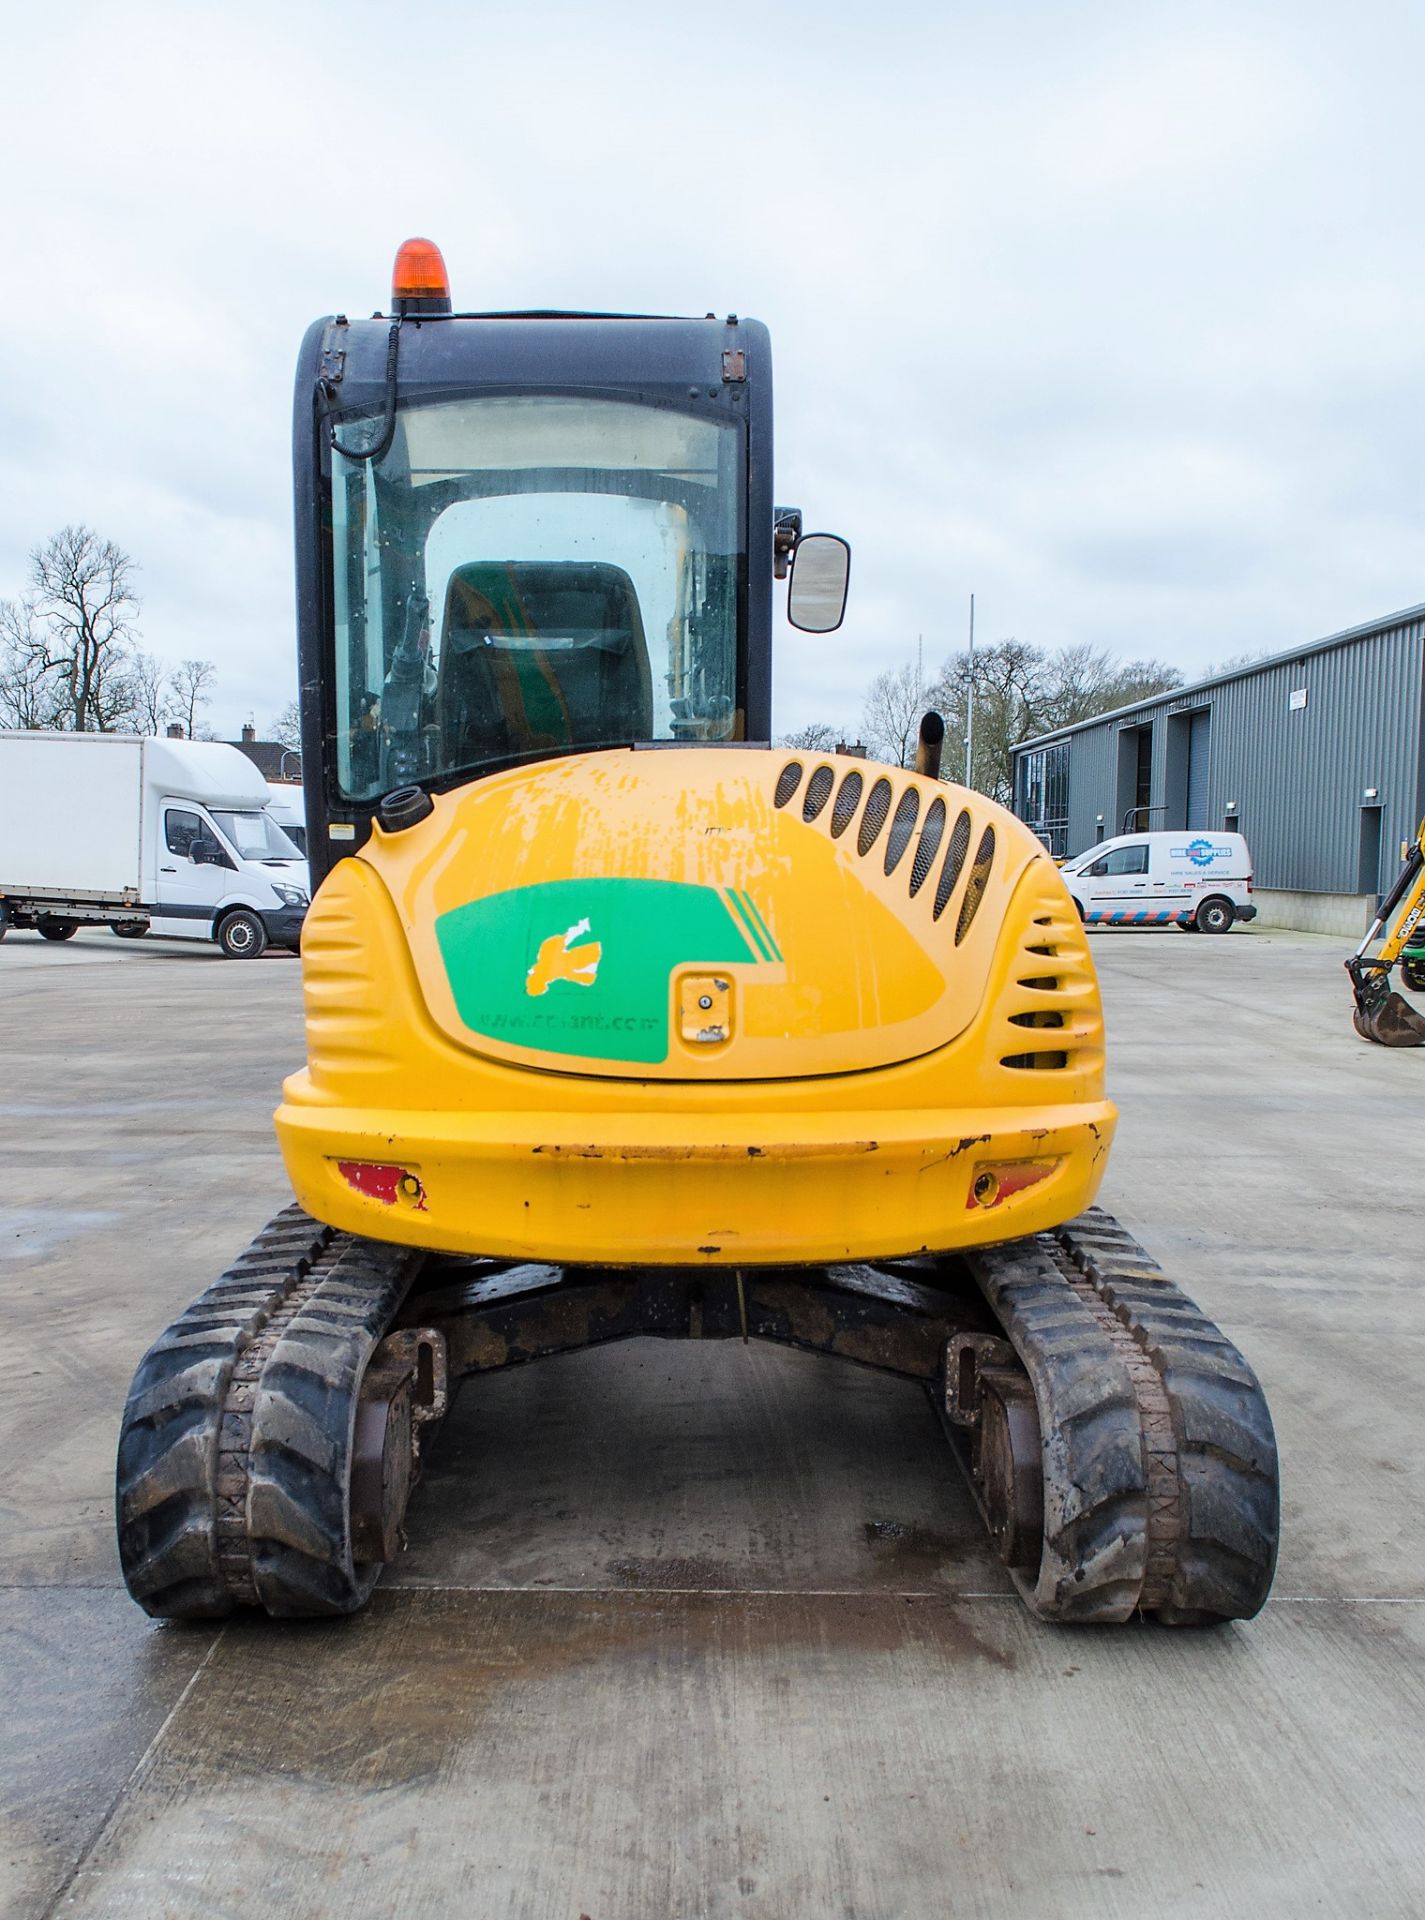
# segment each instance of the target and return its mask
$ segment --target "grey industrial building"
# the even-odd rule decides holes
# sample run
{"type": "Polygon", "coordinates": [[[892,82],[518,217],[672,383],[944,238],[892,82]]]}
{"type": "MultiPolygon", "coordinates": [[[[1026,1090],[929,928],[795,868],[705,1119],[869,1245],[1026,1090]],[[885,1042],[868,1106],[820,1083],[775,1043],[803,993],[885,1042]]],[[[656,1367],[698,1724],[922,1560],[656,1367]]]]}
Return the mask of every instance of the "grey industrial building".
{"type": "Polygon", "coordinates": [[[1014,809],[1057,854],[1072,854],[1124,831],[1214,829],[1244,832],[1252,853],[1262,923],[1349,934],[1360,933],[1425,813],[1425,605],[1416,607],[1025,742],[1014,752],[1014,809]]]}

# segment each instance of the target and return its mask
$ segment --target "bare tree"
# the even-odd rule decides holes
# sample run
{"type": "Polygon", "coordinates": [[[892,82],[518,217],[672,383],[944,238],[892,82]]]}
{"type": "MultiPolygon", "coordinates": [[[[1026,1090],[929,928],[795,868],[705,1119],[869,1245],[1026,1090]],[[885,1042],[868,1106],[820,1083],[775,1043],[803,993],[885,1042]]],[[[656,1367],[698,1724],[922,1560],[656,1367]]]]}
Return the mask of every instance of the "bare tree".
{"type": "Polygon", "coordinates": [[[885,669],[873,679],[867,691],[863,713],[863,726],[868,743],[877,757],[893,765],[909,766],[914,764],[920,722],[927,704],[926,694],[917,666],[908,663],[899,667],[885,669]]]}
{"type": "Polygon", "coordinates": [[[1106,688],[1112,680],[1118,665],[1105,650],[1084,642],[1061,648],[1058,652],[1044,656],[1032,692],[1033,721],[1043,729],[1076,724],[1102,710],[1100,702],[1106,688]]]}
{"type": "Polygon", "coordinates": [[[1114,707],[1131,704],[1184,685],[1184,676],[1180,670],[1156,659],[1129,662],[1120,667],[1106,693],[1104,704],[1096,711],[1105,713],[1114,707]]]}
{"type": "Polygon", "coordinates": [[[945,767],[958,778],[963,774],[967,709],[973,692],[974,725],[972,785],[1008,805],[1012,794],[1012,748],[1037,735],[1075,724],[1183,684],[1180,671],[1156,659],[1124,663],[1086,642],[1052,652],[1007,638],[969,654],[963,651],[948,658],[929,694],[946,719],[945,767]]]}
{"type": "Polygon", "coordinates": [[[36,648],[34,667],[61,689],[58,724],[77,731],[114,731],[128,721],[133,697],[130,675],[138,601],[132,585],[134,563],[121,548],[84,525],[66,526],[30,553],[28,602],[32,610],[31,635],[36,648]]]}
{"type": "Polygon", "coordinates": [[[1183,684],[1180,671],[1156,659],[1124,663],[1088,643],[1080,643],[1044,656],[1031,703],[1037,732],[1073,725],[1119,707],[1168,691],[1183,684]]]}
{"type": "Polygon", "coordinates": [[[137,650],[133,655],[129,672],[131,695],[131,716],[136,730],[148,735],[161,735],[175,715],[169,671],[159,657],[137,650]]]}
{"type": "Polygon", "coordinates": [[[272,737],[289,749],[301,750],[301,717],[299,704],[294,698],[271,722],[272,737]]]}
{"type": "Polygon", "coordinates": [[[216,669],[212,660],[186,659],[170,675],[172,715],[184,725],[186,737],[193,739],[198,737],[198,709],[210,704],[209,690],[216,679],[216,669]]]}
{"type": "Polygon", "coordinates": [[[992,644],[953,654],[946,662],[929,696],[946,721],[943,768],[953,778],[963,778],[966,734],[970,706],[973,701],[973,756],[969,784],[1005,803],[1009,798],[1012,776],[1011,747],[1038,730],[1035,703],[1044,656],[1039,649],[1010,637],[992,644]]]}
{"type": "Polygon", "coordinates": [[[848,740],[850,736],[846,729],[819,722],[813,722],[780,738],[778,744],[783,747],[809,753],[828,753],[834,751],[837,745],[848,740]]]}
{"type": "Polygon", "coordinates": [[[1212,678],[1252,666],[1269,657],[1271,649],[1258,649],[1241,652],[1227,657],[1217,664],[1209,665],[1200,676],[1205,679],[1212,678]]]}
{"type": "Polygon", "coordinates": [[[60,682],[46,662],[44,636],[39,628],[32,599],[24,598],[0,601],[0,727],[24,729],[47,729],[59,727],[63,721],[63,691],[60,682]]]}

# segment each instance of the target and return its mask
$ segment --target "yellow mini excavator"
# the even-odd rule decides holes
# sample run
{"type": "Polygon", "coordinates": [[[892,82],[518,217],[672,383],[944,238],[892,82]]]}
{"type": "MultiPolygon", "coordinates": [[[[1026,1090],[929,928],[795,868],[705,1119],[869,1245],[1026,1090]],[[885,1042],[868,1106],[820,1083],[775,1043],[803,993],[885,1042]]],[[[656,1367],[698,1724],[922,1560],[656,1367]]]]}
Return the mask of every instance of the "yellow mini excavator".
{"type": "Polygon", "coordinates": [[[1355,998],[1354,1027],[1362,1037],[1390,1047],[1425,1046],[1425,1018],[1390,986],[1390,970],[1398,964],[1403,983],[1414,992],[1425,991],[1425,835],[1424,820],[1399,872],[1358,948],[1346,963],[1355,998]],[[1379,940],[1378,952],[1366,957],[1379,940]]]}
{"type": "Polygon", "coordinates": [[[1039,841],[987,798],[938,779],[939,720],[927,715],[916,770],[769,746],[774,580],[785,580],[790,623],[811,636],[841,624],[850,550],[773,501],[770,344],[758,322],[558,313],[454,314],[439,250],[420,240],[399,250],[390,315],[316,322],[298,361],[294,443],[304,777],[315,894],[302,939],[308,1064],[286,1082],[276,1130],[297,1198],[157,1342],[137,1369],[117,1460],[119,1542],[128,1588],[152,1615],[196,1619],[251,1605],[279,1616],[352,1612],[398,1549],[407,1501],[456,1383],[594,1343],[636,1336],[769,1339],[923,1381],[1013,1582],[1041,1618],[1103,1622],[1148,1613],[1183,1625],[1254,1615],[1271,1585],[1279,1523],[1275,1440],[1260,1386],[1242,1356],[1095,1201],[1112,1136],[1098,986],[1074,904],[1039,841]]]}

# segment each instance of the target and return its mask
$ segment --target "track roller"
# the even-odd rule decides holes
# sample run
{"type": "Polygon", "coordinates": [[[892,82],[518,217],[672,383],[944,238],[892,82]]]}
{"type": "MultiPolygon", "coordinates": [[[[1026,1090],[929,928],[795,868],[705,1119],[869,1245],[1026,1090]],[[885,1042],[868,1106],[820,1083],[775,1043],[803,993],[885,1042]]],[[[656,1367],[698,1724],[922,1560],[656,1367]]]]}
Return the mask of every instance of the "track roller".
{"type": "Polygon", "coordinates": [[[1032,1572],[1040,1562],[1044,1529],[1044,1489],[1039,1421],[1033,1393],[1025,1373],[1004,1368],[988,1368],[980,1373],[981,1418],[979,1468],[983,1483],[986,1521],[998,1552],[1006,1565],[1021,1572],[1032,1572]]]}
{"type": "Polygon", "coordinates": [[[1069,1622],[1115,1622],[1146,1612],[1171,1625],[1199,1625],[1255,1615],[1270,1589],[1280,1522],[1275,1438],[1260,1385],[1240,1353],[1113,1220],[1093,1209],[1050,1236],[967,1256],[967,1263],[1008,1339],[959,1334],[948,1343],[942,1392],[946,1422],[1000,1555],[1029,1606],[1041,1618],[1069,1622]]]}

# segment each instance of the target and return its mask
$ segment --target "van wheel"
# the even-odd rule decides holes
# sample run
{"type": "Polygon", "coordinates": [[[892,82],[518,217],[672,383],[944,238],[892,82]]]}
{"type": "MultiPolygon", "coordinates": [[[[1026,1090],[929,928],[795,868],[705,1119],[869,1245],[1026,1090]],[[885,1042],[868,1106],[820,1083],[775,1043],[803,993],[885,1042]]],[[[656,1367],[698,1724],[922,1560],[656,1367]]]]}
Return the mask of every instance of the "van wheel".
{"type": "Polygon", "coordinates": [[[218,942],[225,956],[234,959],[248,959],[260,956],[268,944],[266,931],[260,919],[254,914],[246,910],[239,909],[226,916],[218,929],[218,942]]]}
{"type": "Polygon", "coordinates": [[[128,939],[137,939],[145,936],[150,930],[147,922],[129,922],[112,925],[111,931],[118,937],[128,939]]]}
{"type": "Polygon", "coordinates": [[[1223,934],[1231,930],[1235,921],[1235,913],[1231,903],[1222,897],[1211,897],[1201,902],[1196,910],[1195,919],[1196,928],[1204,933],[1223,934]]]}
{"type": "Polygon", "coordinates": [[[78,922],[47,918],[37,921],[37,928],[42,937],[51,941],[64,941],[73,937],[78,929],[78,922]]]}

